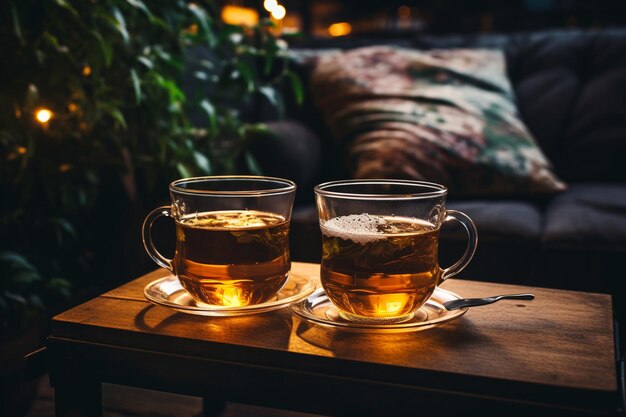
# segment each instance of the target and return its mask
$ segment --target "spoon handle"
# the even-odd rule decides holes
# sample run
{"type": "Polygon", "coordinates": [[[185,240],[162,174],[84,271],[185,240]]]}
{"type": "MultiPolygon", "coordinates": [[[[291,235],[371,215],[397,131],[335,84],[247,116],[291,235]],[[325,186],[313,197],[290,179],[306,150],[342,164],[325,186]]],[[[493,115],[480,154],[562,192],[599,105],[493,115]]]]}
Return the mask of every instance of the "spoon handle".
{"type": "Polygon", "coordinates": [[[502,299],[532,300],[535,298],[533,294],[526,293],[524,294],[510,294],[495,296],[480,298],[475,298],[459,299],[446,302],[442,305],[448,310],[453,310],[468,307],[472,307],[486,305],[491,304],[502,299]]]}

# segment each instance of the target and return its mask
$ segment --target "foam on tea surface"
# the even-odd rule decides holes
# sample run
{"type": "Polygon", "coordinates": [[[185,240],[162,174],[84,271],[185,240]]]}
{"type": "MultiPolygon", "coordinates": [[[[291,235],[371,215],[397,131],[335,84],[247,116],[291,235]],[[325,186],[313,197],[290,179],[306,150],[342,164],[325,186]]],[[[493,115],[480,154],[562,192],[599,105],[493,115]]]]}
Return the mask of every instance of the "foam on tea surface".
{"type": "Polygon", "coordinates": [[[378,230],[378,227],[386,222],[383,216],[379,216],[371,215],[365,213],[336,217],[324,222],[321,228],[322,233],[330,237],[338,237],[345,240],[351,240],[356,243],[362,244],[379,239],[384,238],[383,233],[378,230]]]}
{"type": "Polygon", "coordinates": [[[336,237],[345,240],[350,240],[359,244],[364,244],[389,237],[389,235],[415,234],[417,225],[417,230],[427,227],[427,229],[435,229],[431,224],[422,220],[400,217],[373,215],[366,213],[341,216],[333,218],[323,223],[321,229],[323,234],[329,237],[336,237]]]}

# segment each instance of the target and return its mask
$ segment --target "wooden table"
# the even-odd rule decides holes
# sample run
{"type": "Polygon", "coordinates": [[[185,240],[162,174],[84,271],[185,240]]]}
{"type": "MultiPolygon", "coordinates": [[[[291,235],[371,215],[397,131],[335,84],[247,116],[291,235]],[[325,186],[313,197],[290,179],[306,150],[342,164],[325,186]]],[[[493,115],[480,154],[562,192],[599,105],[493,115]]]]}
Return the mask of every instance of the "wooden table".
{"type": "MultiPolygon", "coordinates": [[[[361,334],[326,328],[298,319],[288,308],[255,315],[226,318],[211,318],[183,314],[149,303],[143,296],[144,285],[168,273],[160,269],[54,317],[49,342],[52,384],[55,388],[57,415],[99,415],[101,404],[100,390],[102,381],[231,401],[331,415],[421,415],[421,411],[444,415],[464,411],[492,415],[499,413],[527,415],[617,415],[620,404],[610,295],[607,295],[449,279],[442,287],[465,297],[483,296],[504,293],[533,292],[535,301],[507,301],[472,309],[454,321],[425,331],[396,334],[361,334]]],[[[317,278],[319,265],[293,263],[293,271],[317,278]]]]}

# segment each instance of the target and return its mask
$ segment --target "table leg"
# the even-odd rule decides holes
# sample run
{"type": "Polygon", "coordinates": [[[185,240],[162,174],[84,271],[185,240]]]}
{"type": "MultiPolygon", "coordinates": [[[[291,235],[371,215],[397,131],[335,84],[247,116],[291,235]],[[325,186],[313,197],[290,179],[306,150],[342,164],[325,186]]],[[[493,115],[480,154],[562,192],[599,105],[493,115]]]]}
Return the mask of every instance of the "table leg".
{"type": "Polygon", "coordinates": [[[55,393],[55,417],[102,417],[102,392],[101,383],[93,380],[73,379],[65,379],[63,380],[57,380],[54,387],[55,393]]]}

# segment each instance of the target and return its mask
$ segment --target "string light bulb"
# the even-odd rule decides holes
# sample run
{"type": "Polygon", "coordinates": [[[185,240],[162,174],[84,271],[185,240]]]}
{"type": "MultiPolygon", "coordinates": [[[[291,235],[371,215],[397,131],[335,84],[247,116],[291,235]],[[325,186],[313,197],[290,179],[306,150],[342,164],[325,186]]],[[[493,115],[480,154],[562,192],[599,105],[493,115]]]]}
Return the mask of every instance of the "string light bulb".
{"type": "Polygon", "coordinates": [[[277,0],[264,0],[263,7],[264,5],[265,10],[271,13],[278,5],[278,4],[277,0]]]}
{"type": "Polygon", "coordinates": [[[38,122],[42,124],[45,124],[50,121],[53,116],[53,112],[46,108],[39,108],[35,113],[35,117],[38,122]]]}
{"type": "Polygon", "coordinates": [[[285,17],[286,13],[286,11],[285,7],[279,4],[271,10],[271,14],[273,18],[277,20],[281,20],[285,17]]]}

